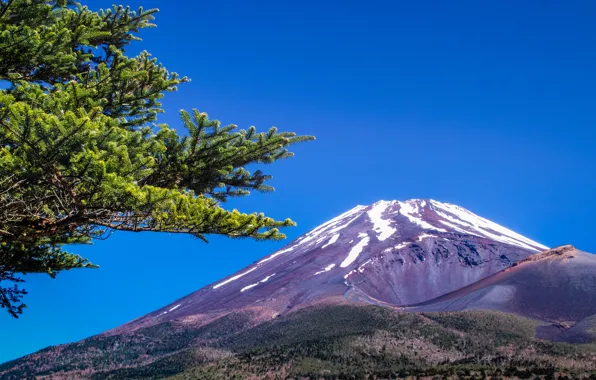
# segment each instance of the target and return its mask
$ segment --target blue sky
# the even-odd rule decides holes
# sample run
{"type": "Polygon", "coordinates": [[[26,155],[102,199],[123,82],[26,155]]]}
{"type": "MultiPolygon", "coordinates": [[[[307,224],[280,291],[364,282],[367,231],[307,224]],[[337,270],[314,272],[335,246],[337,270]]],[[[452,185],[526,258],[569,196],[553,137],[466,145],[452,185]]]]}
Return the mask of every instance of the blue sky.
{"type": "MultiPolygon", "coordinates": [[[[318,140],[295,148],[296,157],[266,168],[274,177],[275,193],[240,199],[229,204],[245,212],[262,211],[276,218],[292,217],[300,225],[286,231],[290,240],[357,204],[369,204],[381,199],[430,198],[455,203],[549,246],[571,243],[584,250],[596,253],[593,236],[596,186],[596,114],[593,110],[596,98],[596,32],[593,26],[596,3],[589,1],[448,1],[392,2],[310,1],[295,2],[265,1],[188,2],[128,1],[131,6],[159,7],[158,28],[142,32],[143,41],[131,47],[130,54],[146,48],[170,69],[193,79],[165,98],[163,121],[179,127],[177,110],[196,108],[223,122],[266,129],[272,125],[302,134],[315,134],[318,140]]],[[[18,321],[0,311],[3,339],[0,343],[0,363],[51,345],[82,339],[141,316],[249,264],[286,243],[261,243],[212,237],[209,244],[181,235],[115,233],[109,240],[75,249],[102,266],[96,270],[79,270],[60,274],[56,280],[41,275],[28,277],[28,308],[18,321]]],[[[111,1],[85,1],[93,10],[111,5],[111,1]]]]}

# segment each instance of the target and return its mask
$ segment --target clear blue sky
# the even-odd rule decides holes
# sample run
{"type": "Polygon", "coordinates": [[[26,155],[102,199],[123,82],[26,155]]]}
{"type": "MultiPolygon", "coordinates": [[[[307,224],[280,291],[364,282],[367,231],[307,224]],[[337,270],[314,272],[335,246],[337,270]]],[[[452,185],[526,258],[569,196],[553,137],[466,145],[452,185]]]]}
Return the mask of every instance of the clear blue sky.
{"type": "MultiPolygon", "coordinates": [[[[596,3],[592,1],[295,1],[128,1],[131,6],[159,7],[158,28],[141,33],[145,41],[135,44],[130,53],[146,48],[169,68],[194,80],[166,98],[163,120],[179,127],[177,110],[195,107],[224,122],[266,129],[273,124],[281,129],[317,135],[317,141],[296,148],[296,157],[267,168],[274,176],[275,193],[241,199],[230,205],[247,212],[262,211],[277,218],[292,217],[300,226],[287,231],[290,240],[357,204],[369,204],[381,199],[429,198],[455,203],[549,246],[571,243],[584,250],[596,252],[594,235],[596,208],[596,98],[596,32],[594,26],[596,3]]],[[[189,237],[163,234],[115,233],[111,239],[76,249],[102,266],[97,270],[78,270],[59,275],[56,281],[42,275],[28,277],[28,309],[18,321],[0,312],[3,339],[0,343],[0,363],[50,345],[78,340],[116,326],[151,311],[247,265],[285,244],[211,238],[209,245],[189,237]]],[[[94,10],[111,5],[110,0],[86,1],[94,10]]]]}

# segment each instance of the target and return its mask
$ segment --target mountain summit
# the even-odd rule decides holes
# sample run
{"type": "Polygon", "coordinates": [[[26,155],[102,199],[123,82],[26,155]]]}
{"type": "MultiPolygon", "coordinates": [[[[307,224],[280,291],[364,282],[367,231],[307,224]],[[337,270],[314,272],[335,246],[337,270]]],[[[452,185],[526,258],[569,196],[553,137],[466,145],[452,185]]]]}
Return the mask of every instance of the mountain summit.
{"type": "Polygon", "coordinates": [[[268,316],[283,314],[293,309],[324,301],[333,302],[353,301],[396,306],[421,303],[471,284],[501,270],[530,255],[549,248],[458,206],[429,199],[413,199],[405,201],[380,201],[368,206],[357,206],[311,230],[281,249],[220,281],[205,287],[167,306],[112,331],[112,333],[131,330],[172,320],[188,318],[197,322],[210,320],[219,315],[246,308],[256,308],[268,316]]]}

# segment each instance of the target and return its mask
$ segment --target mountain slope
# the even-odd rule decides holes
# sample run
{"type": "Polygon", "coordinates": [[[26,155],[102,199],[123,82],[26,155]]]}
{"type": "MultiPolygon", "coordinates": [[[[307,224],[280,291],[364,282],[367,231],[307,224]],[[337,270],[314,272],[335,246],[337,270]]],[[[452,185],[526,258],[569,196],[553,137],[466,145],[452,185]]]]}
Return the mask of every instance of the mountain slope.
{"type": "Polygon", "coordinates": [[[329,300],[340,302],[344,300],[379,304],[404,305],[426,301],[468,285],[507,267],[546,247],[457,206],[432,200],[415,199],[407,201],[381,201],[369,206],[357,206],[307,233],[283,248],[221,281],[203,288],[158,310],[110,332],[119,333],[176,319],[186,318],[197,323],[205,323],[222,314],[248,307],[260,307],[264,319],[298,308],[329,300]]]}
{"type": "Polygon", "coordinates": [[[511,267],[468,286],[432,300],[413,306],[412,311],[455,311],[475,309],[489,309],[510,312],[540,320],[555,322],[576,322],[596,314],[596,255],[581,252],[570,246],[563,246],[537,254],[519,262],[511,267]]]}
{"type": "Polygon", "coordinates": [[[596,343],[596,314],[583,319],[572,326],[572,327],[553,337],[554,341],[562,342],[575,343],[596,343]]]}
{"type": "Polygon", "coordinates": [[[572,377],[596,375],[596,346],[575,346],[540,341],[533,338],[537,322],[510,314],[482,311],[443,313],[405,313],[383,307],[342,305],[309,307],[252,327],[249,322],[252,318],[246,311],[232,313],[201,327],[176,321],[141,329],[118,336],[96,336],[77,343],[58,347],[0,366],[0,378],[8,380],[30,378],[59,380],[72,379],[165,379],[246,379],[316,378],[321,379],[354,378],[387,378],[446,375],[459,378],[476,374],[475,378],[495,377],[528,378],[532,375],[550,376],[564,373],[572,377]]]}

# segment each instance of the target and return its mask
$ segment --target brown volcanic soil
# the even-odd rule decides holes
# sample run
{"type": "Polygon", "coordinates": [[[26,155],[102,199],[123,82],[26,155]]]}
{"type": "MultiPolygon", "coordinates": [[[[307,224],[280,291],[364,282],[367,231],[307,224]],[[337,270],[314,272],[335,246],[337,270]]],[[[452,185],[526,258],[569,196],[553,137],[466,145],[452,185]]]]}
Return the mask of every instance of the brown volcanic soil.
{"type": "Polygon", "coordinates": [[[412,311],[452,311],[476,309],[498,310],[517,314],[548,322],[576,322],[596,314],[596,255],[585,253],[568,245],[559,247],[531,256],[504,270],[463,288],[429,301],[410,306],[406,309],[412,311]]]}

